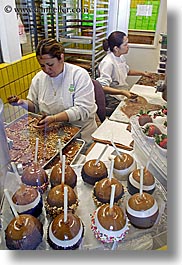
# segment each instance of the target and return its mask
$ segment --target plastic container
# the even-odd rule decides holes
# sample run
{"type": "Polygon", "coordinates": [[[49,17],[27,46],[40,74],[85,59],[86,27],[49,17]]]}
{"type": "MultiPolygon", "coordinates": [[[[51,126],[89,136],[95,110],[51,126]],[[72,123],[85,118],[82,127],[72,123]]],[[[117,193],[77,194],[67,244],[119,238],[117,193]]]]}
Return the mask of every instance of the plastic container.
{"type": "Polygon", "coordinates": [[[164,187],[167,191],[167,157],[159,152],[159,148],[156,148],[155,141],[153,144],[152,142],[147,140],[142,131],[142,129],[139,125],[138,120],[138,116],[133,116],[130,118],[131,128],[131,132],[134,142],[134,151],[135,155],[140,162],[143,166],[146,166],[149,161],[148,168],[150,171],[158,180],[164,187]]]}

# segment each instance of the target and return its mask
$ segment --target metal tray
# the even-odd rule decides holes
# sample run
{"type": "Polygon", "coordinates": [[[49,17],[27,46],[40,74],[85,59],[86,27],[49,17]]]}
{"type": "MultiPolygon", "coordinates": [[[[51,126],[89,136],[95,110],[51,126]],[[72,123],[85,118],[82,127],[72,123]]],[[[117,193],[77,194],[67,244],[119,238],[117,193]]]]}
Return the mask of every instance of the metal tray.
{"type": "Polygon", "coordinates": [[[43,168],[47,163],[51,161],[54,156],[58,154],[58,140],[60,137],[62,148],[66,147],[70,142],[80,134],[81,127],[73,125],[67,122],[62,123],[58,123],[54,126],[48,127],[44,130],[38,130],[33,127],[34,119],[29,121],[27,120],[33,118],[37,119],[41,116],[33,113],[26,113],[18,118],[7,125],[5,127],[6,134],[9,139],[10,147],[10,151],[9,149],[11,160],[20,165],[24,168],[34,160],[35,146],[35,140],[38,136],[39,140],[38,159],[43,168]],[[76,128],[75,133],[70,134],[70,128],[76,128]]]}
{"type": "MultiPolygon", "coordinates": [[[[66,155],[66,162],[71,165],[74,164],[74,163],[79,155],[85,144],[85,141],[81,139],[75,138],[77,139],[74,139],[65,146],[62,150],[62,154],[65,155],[66,155]],[[68,154],[72,147],[76,146],[79,148],[74,156],[70,155],[70,157],[68,154]]],[[[60,155],[58,151],[57,154],[49,161],[45,164],[43,168],[46,170],[51,168],[56,164],[57,164],[60,159],[60,155]]]]}

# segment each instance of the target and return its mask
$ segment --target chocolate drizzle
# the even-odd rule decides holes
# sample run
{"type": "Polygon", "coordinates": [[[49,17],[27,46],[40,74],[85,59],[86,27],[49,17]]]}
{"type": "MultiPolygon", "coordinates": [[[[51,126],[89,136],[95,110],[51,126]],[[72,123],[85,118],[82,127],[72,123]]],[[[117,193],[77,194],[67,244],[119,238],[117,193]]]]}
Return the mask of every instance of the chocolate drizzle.
{"type": "Polygon", "coordinates": [[[126,114],[129,119],[132,116],[138,114],[142,109],[144,112],[158,110],[162,108],[162,106],[155,104],[148,103],[148,102],[144,97],[138,96],[136,101],[134,102],[130,101],[130,99],[126,99],[125,102],[124,106],[121,107],[121,111],[126,114]]]}

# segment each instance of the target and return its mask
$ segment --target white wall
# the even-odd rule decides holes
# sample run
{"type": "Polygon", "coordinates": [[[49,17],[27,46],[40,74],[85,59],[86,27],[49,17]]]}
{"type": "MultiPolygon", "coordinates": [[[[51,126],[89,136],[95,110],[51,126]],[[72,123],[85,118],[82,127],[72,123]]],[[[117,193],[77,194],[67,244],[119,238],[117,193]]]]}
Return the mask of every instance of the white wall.
{"type": "Polygon", "coordinates": [[[0,3],[0,30],[1,48],[4,62],[11,63],[13,62],[21,59],[21,49],[20,45],[19,32],[17,16],[14,10],[15,6],[15,0],[1,0],[0,3]]]}
{"type": "Polygon", "coordinates": [[[127,34],[128,34],[128,28],[129,18],[130,0],[110,0],[109,13],[108,33],[109,36],[111,32],[117,30],[124,32],[127,34]]]}
{"type": "MultiPolygon", "coordinates": [[[[157,72],[157,70],[159,62],[160,46],[159,42],[160,38],[161,40],[160,33],[167,33],[167,1],[165,0],[161,0],[160,13],[160,15],[158,23],[158,27],[156,30],[156,41],[154,46],[133,45],[130,45],[130,48],[128,53],[126,56],[127,62],[131,69],[141,70],[146,71],[153,72],[157,72]]],[[[118,23],[119,17],[123,17],[123,8],[118,7],[123,3],[119,0],[109,0],[112,4],[110,12],[110,18],[109,22],[108,33],[110,34],[112,31],[117,30],[128,31],[124,28],[126,28],[126,23],[123,24],[123,30],[122,29],[121,23],[118,23]]],[[[128,82],[131,87],[139,78],[140,77],[128,77],[128,82]]],[[[127,20],[128,15],[125,13],[124,17],[127,20]]],[[[129,0],[125,0],[123,1],[128,3],[131,1],[129,0]]],[[[127,3],[126,3],[126,9],[128,5],[127,3]]]]}

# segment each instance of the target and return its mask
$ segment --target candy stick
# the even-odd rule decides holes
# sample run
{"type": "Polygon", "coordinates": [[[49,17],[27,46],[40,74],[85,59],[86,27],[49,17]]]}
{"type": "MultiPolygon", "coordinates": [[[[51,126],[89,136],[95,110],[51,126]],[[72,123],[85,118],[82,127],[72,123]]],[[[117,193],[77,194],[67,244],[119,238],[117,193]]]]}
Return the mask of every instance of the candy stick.
{"type": "Polygon", "coordinates": [[[95,165],[97,165],[104,153],[109,145],[108,143],[104,148],[103,150],[97,159],[95,163],[95,165]]]}
{"type": "Polygon", "coordinates": [[[68,221],[67,220],[67,214],[68,200],[68,191],[67,186],[64,186],[64,222],[68,221]]]}
{"type": "Polygon", "coordinates": [[[110,210],[113,206],[115,193],[115,185],[111,185],[111,190],[110,203],[110,210]]]}
{"type": "Polygon", "coordinates": [[[150,162],[151,162],[151,159],[149,158],[146,165],[146,170],[148,170],[150,162]]]}
{"type": "Polygon", "coordinates": [[[34,162],[37,163],[38,151],[38,146],[39,138],[36,138],[36,142],[35,151],[35,155],[34,162]]]}
{"type": "Polygon", "coordinates": [[[112,139],[111,142],[111,143],[115,150],[117,154],[121,159],[122,157],[122,156],[118,149],[114,143],[112,139]]]}
{"type": "Polygon", "coordinates": [[[144,172],[144,168],[145,167],[141,166],[140,171],[140,198],[142,196],[143,190],[143,180],[144,172]]]}
{"type": "Polygon", "coordinates": [[[21,186],[22,182],[17,170],[16,166],[14,162],[11,162],[11,166],[12,166],[14,172],[18,182],[21,186]]]}
{"type": "Polygon", "coordinates": [[[111,163],[109,173],[109,180],[111,181],[113,174],[114,160],[115,159],[111,159],[111,163]]]}
{"type": "Polygon", "coordinates": [[[111,250],[116,250],[118,246],[118,241],[114,241],[112,246],[111,250]]]}
{"type": "Polygon", "coordinates": [[[58,139],[59,147],[60,161],[61,163],[62,159],[62,148],[61,141],[62,140],[58,139]]]}
{"type": "Polygon", "coordinates": [[[63,185],[65,181],[65,162],[66,158],[64,154],[62,157],[62,181],[63,185]]]}
{"type": "Polygon", "coordinates": [[[18,217],[19,216],[14,206],[11,198],[7,189],[4,189],[4,193],[7,199],[12,210],[15,217],[18,217]]]}

